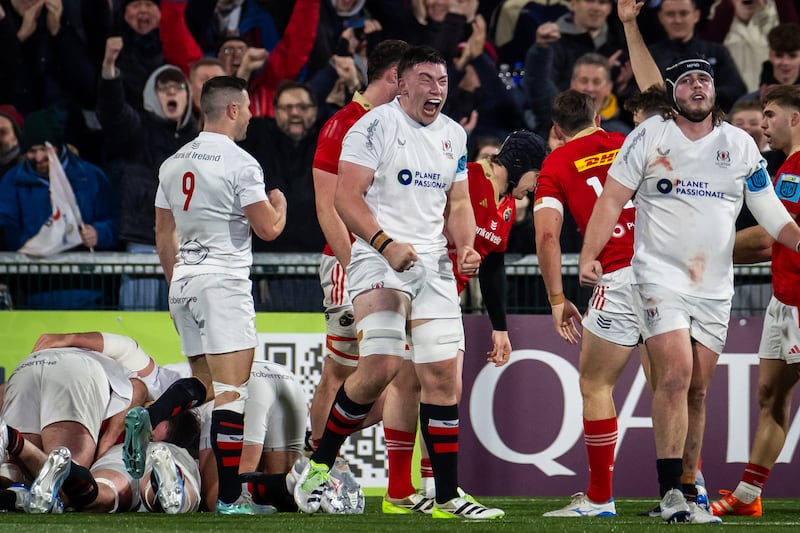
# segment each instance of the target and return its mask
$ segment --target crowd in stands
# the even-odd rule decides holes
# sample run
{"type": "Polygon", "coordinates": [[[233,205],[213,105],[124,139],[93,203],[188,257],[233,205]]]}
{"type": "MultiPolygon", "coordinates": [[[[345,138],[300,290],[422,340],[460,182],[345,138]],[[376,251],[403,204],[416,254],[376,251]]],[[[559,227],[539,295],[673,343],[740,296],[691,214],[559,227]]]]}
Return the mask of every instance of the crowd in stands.
{"type": "MultiPolygon", "coordinates": [[[[557,93],[570,87],[591,94],[606,130],[629,133],[635,124],[624,103],[638,92],[627,54],[624,34],[612,0],[67,0],[0,0],[0,251],[17,251],[51,216],[48,200],[49,179],[44,142],[55,146],[90,231],[82,233],[84,249],[154,253],[153,207],[159,165],[203,127],[198,98],[204,80],[227,73],[247,80],[253,116],[244,146],[264,168],[267,186],[280,188],[287,197],[288,221],[284,235],[269,244],[254,237],[256,251],[319,253],[325,243],[315,213],[311,168],[320,125],[367,84],[367,52],[382,39],[393,38],[436,47],[449,59],[449,95],[444,112],[467,128],[472,153],[522,127],[549,136],[551,104],[557,93]]],[[[660,69],[689,53],[702,54],[714,66],[719,105],[726,111],[751,112],[752,135],[759,136],[758,101],[766,86],[797,83],[800,76],[800,30],[796,0],[646,0],[638,21],[646,42],[660,69]]],[[[533,253],[531,218],[524,208],[508,252],[533,253]]],[[[562,251],[578,252],[580,237],[568,222],[563,235],[562,251]]],[[[782,161],[769,159],[774,170],[782,161]]]]}

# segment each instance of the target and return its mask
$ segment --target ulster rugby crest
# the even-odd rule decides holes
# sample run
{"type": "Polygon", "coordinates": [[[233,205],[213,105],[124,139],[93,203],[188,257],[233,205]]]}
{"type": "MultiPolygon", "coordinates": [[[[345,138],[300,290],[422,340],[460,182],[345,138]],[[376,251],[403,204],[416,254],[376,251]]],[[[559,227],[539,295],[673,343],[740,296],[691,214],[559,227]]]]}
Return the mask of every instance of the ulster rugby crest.
{"type": "Polygon", "coordinates": [[[445,140],[442,140],[442,151],[443,155],[449,159],[453,159],[454,157],[453,152],[452,145],[451,141],[449,139],[445,140]]]}

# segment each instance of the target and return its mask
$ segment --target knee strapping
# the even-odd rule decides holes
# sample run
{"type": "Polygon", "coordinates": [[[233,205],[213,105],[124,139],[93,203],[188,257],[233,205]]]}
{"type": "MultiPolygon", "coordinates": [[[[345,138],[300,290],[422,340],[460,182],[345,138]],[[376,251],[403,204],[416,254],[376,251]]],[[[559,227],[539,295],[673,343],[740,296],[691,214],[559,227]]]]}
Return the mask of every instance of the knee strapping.
{"type": "Polygon", "coordinates": [[[362,357],[378,354],[387,355],[404,356],[406,344],[406,319],[402,314],[392,311],[379,311],[370,314],[359,321],[356,326],[359,340],[359,352],[362,357]]]}
{"type": "Polygon", "coordinates": [[[214,381],[212,382],[215,395],[218,397],[226,392],[233,392],[238,393],[238,398],[227,403],[219,405],[215,405],[214,410],[221,409],[232,411],[239,414],[243,414],[245,409],[245,405],[248,395],[247,387],[248,381],[237,387],[233,385],[227,384],[220,382],[214,381]]]}
{"type": "Polygon", "coordinates": [[[99,485],[100,484],[105,485],[111,489],[114,497],[114,503],[113,508],[108,511],[108,513],[113,513],[117,512],[119,505],[119,493],[116,487],[112,481],[106,478],[101,478],[97,477],[99,478],[95,478],[95,482],[99,485]]]}
{"type": "Polygon", "coordinates": [[[418,363],[445,361],[456,357],[464,335],[461,319],[457,318],[431,320],[425,323],[413,327],[411,331],[412,346],[414,353],[414,361],[418,363]]]}

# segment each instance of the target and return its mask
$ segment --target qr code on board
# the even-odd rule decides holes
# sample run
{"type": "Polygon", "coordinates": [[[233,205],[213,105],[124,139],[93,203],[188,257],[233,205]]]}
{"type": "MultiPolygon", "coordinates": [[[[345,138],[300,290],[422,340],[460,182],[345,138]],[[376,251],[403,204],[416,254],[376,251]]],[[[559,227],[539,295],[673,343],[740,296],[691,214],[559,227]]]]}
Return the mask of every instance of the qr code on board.
{"type": "MultiPolygon", "coordinates": [[[[296,375],[305,392],[309,406],[322,371],[324,353],[325,333],[260,333],[256,356],[257,360],[266,360],[286,366],[296,375]]],[[[364,487],[385,487],[387,483],[386,472],[386,453],[382,422],[352,435],[341,448],[341,453],[347,460],[352,470],[364,487]]]]}

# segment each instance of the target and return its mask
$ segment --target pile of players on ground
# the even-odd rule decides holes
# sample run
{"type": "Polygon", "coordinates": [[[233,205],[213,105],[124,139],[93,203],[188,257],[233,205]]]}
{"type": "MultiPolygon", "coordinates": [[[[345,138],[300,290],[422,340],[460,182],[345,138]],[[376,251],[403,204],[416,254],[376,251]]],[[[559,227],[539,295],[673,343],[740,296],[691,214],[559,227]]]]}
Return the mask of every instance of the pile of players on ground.
{"type": "MultiPolygon", "coordinates": [[[[206,396],[204,385],[191,375],[188,363],[159,367],[131,338],[100,332],[41,336],[32,353],[17,365],[5,386],[0,385],[0,511],[59,513],[66,509],[103,513],[147,510],[175,514],[209,509],[220,514],[269,514],[279,511],[298,511],[292,494],[297,478],[308,460],[303,456],[307,415],[305,394],[292,373],[280,365],[264,361],[254,361],[247,392],[244,442],[230,442],[228,446],[242,450],[239,466],[242,482],[240,497],[233,504],[220,504],[217,499],[218,483],[216,456],[226,462],[225,443],[212,450],[210,434],[212,401],[197,400],[206,396]]],[[[365,496],[344,459],[338,458],[320,499],[324,512],[343,514],[363,513],[365,496]]]]}

